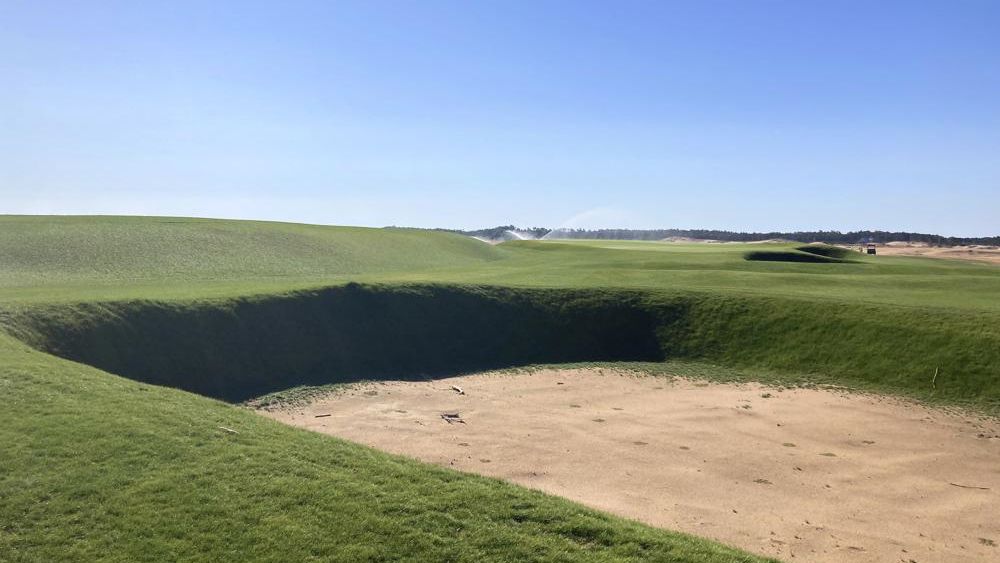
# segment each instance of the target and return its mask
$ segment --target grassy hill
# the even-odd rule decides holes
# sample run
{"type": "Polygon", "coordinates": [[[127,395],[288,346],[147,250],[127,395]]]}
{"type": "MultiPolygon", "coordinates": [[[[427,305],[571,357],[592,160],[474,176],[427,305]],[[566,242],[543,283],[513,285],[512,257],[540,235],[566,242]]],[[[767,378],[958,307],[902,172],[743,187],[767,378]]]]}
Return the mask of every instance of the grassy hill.
{"type": "Polygon", "coordinates": [[[293,279],[295,284],[325,283],[363,274],[475,265],[502,257],[504,252],[470,238],[444,233],[411,229],[334,227],[271,222],[155,217],[71,217],[0,216],[0,299],[75,299],[87,294],[110,295],[160,296],[166,293],[199,296],[213,288],[220,294],[235,294],[247,288],[285,286],[293,279]]]}
{"type": "Polygon", "coordinates": [[[363,229],[252,222],[130,217],[0,217],[0,445],[0,561],[104,560],[574,560],[755,561],[752,557],[700,540],[634,524],[499,482],[442,470],[273,423],[226,402],[299,385],[366,379],[420,377],[545,362],[643,362],[651,371],[692,363],[701,374],[785,382],[819,381],[897,393],[1000,413],[1000,267],[959,262],[806,252],[791,245],[682,245],[617,241],[519,242],[493,247],[458,235],[401,229],[363,229]],[[804,262],[746,260],[747,251],[833,256],[838,261],[804,262]]]}

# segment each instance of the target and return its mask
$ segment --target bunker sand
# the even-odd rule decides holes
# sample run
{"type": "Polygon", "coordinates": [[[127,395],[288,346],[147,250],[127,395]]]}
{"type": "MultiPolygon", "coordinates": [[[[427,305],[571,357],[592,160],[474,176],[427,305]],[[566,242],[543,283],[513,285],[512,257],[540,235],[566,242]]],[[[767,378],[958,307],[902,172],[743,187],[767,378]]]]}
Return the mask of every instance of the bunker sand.
{"type": "MultiPolygon", "coordinates": [[[[963,260],[996,264],[1000,264],[1000,247],[987,245],[934,246],[923,243],[915,242],[894,241],[877,246],[877,254],[893,256],[911,256],[946,259],[963,260]]],[[[857,245],[836,245],[854,251],[860,249],[857,245]]]]}
{"type": "Polygon", "coordinates": [[[914,256],[935,258],[968,260],[996,264],[1000,264],[1000,248],[989,246],[966,246],[944,247],[932,247],[913,245],[901,245],[891,246],[887,245],[878,248],[877,252],[882,255],[905,256],[914,256]]]}
{"type": "Polygon", "coordinates": [[[889,398],[812,389],[775,389],[754,384],[726,385],[590,370],[543,370],[528,374],[484,374],[427,382],[397,382],[366,384],[316,400],[307,406],[262,412],[277,420],[455,469],[501,478],[657,526],[688,532],[777,558],[810,561],[983,561],[1000,559],[1000,424],[889,398]],[[442,414],[459,414],[446,421],[442,414]]]}

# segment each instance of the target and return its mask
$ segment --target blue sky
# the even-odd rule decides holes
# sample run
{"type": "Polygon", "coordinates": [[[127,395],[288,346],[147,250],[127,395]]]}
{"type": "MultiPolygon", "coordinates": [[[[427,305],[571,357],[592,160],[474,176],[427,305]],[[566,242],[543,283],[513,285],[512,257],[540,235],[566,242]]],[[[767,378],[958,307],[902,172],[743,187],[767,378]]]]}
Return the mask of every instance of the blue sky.
{"type": "Polygon", "coordinates": [[[733,230],[894,229],[972,236],[1000,234],[1000,2],[957,0],[934,2],[909,1],[471,2],[61,2],[0,0],[0,213],[112,213],[259,218],[333,224],[474,227],[511,223],[528,226],[728,228],[733,230]]]}

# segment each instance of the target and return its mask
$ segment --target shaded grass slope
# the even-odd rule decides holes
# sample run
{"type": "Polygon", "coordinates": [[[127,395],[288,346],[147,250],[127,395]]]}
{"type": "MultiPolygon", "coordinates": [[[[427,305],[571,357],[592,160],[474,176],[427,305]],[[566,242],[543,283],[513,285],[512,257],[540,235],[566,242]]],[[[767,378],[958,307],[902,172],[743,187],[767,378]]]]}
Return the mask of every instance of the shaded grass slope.
{"type": "Polygon", "coordinates": [[[841,261],[834,258],[792,250],[757,250],[755,251],[749,251],[744,254],[745,260],[753,261],[786,262],[815,263],[836,263],[841,261]]]}
{"type": "Polygon", "coordinates": [[[808,245],[798,246],[796,249],[802,252],[843,260],[848,260],[859,257],[859,253],[843,248],[835,246],[823,244],[810,244],[808,245]]]}
{"type": "Polygon", "coordinates": [[[842,248],[826,245],[810,244],[787,249],[753,250],[744,253],[744,259],[751,261],[792,262],[807,263],[850,263],[859,262],[857,253],[842,248]]]}
{"type": "Polygon", "coordinates": [[[525,290],[439,286],[368,286],[352,285],[282,295],[199,302],[121,302],[36,309],[21,319],[14,331],[41,349],[145,382],[171,386],[230,401],[239,401],[296,385],[389,378],[406,379],[547,362],[636,360],[653,362],[662,359],[651,311],[644,306],[641,292],[587,290],[525,290]]]}
{"type": "Polygon", "coordinates": [[[345,286],[273,296],[196,302],[119,302],[33,308],[6,318],[8,330],[40,349],[141,381],[173,386],[234,402],[288,387],[370,379],[425,377],[538,363],[686,359],[787,373],[789,381],[803,378],[979,406],[988,410],[1000,409],[1000,323],[996,314],[801,300],[619,290],[543,289],[472,286],[350,284],[345,286]]]}

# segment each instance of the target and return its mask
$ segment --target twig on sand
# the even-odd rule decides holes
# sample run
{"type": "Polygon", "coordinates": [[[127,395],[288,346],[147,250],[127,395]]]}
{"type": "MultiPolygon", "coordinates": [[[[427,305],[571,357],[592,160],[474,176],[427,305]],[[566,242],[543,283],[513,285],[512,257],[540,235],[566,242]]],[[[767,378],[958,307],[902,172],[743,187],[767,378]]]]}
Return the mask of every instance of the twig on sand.
{"type": "Polygon", "coordinates": [[[465,393],[463,389],[455,385],[451,385],[451,387],[449,387],[460,395],[465,395],[465,393]]]}
{"type": "Polygon", "coordinates": [[[332,415],[330,413],[326,413],[324,414],[318,414],[313,417],[317,418],[328,417],[332,415]]]}
{"type": "Polygon", "coordinates": [[[454,412],[452,413],[441,413],[441,418],[450,424],[459,423],[465,424],[466,423],[460,416],[459,412],[454,412]]]}
{"type": "Polygon", "coordinates": [[[967,489],[986,490],[990,490],[990,488],[977,486],[964,485],[952,482],[949,482],[950,485],[958,487],[967,489]]]}
{"type": "Polygon", "coordinates": [[[232,434],[239,434],[239,432],[233,429],[221,426],[220,425],[219,429],[227,433],[232,434]]]}

